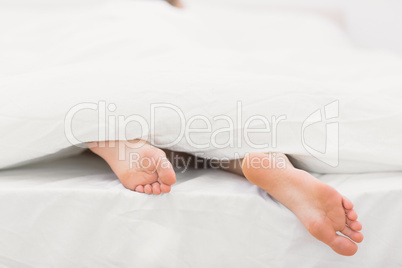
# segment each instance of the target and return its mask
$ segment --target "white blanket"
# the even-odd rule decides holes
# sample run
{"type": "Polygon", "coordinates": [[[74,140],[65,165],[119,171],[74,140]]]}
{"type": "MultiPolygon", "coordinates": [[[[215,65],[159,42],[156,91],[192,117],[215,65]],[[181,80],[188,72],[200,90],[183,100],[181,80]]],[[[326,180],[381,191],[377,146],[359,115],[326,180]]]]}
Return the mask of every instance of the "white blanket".
{"type": "Polygon", "coordinates": [[[402,109],[400,105],[402,94],[402,61],[393,55],[377,52],[356,50],[349,43],[339,28],[324,18],[293,12],[263,10],[259,12],[243,10],[218,8],[209,10],[199,9],[177,10],[163,2],[151,1],[58,2],[59,6],[49,4],[20,6],[14,2],[2,1],[0,5],[0,144],[0,167],[8,167],[64,152],[74,145],[83,147],[87,141],[144,138],[159,146],[192,153],[209,158],[219,157],[236,158],[255,151],[265,152],[280,151],[291,155],[298,165],[309,170],[323,172],[358,172],[402,169],[402,109]],[[245,133],[250,128],[267,128],[257,133],[245,133]],[[204,130],[197,133],[191,130],[196,127],[204,130]],[[132,121],[119,122],[118,118],[132,121]],[[255,120],[246,122],[251,116],[255,120]],[[327,118],[331,124],[325,124],[327,118]]]}

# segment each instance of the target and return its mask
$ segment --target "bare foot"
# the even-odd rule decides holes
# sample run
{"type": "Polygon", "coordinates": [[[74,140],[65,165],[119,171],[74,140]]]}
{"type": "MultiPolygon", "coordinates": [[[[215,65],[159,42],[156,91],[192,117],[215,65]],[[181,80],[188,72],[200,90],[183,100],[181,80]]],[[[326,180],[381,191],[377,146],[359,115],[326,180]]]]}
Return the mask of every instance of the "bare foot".
{"type": "Polygon", "coordinates": [[[362,228],[361,223],[357,221],[357,215],[353,208],[353,204],[330,186],[323,183],[306,172],[298,169],[294,168],[285,155],[277,153],[269,154],[254,153],[246,156],[243,161],[242,166],[242,170],[246,178],[251,182],[262,188],[272,196],[295,213],[307,229],[314,237],[330,246],[336,252],[342,255],[350,256],[355,254],[358,248],[356,243],[360,243],[363,239],[363,235],[359,232],[362,228]],[[340,231],[344,236],[336,234],[340,231]]]}
{"type": "Polygon", "coordinates": [[[117,141],[95,142],[87,143],[88,147],[96,154],[100,156],[107,162],[124,186],[129,189],[137,192],[157,195],[170,192],[172,186],[176,181],[176,177],[172,166],[166,157],[165,152],[157,148],[142,140],[135,140],[133,141],[117,141]]]}

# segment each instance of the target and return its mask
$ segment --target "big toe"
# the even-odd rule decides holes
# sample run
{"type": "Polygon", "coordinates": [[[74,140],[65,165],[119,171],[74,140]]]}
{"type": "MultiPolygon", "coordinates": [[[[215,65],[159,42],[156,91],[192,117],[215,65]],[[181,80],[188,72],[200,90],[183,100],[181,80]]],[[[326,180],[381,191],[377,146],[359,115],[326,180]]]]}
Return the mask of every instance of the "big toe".
{"type": "Polygon", "coordinates": [[[159,180],[162,183],[166,185],[173,185],[176,181],[176,175],[173,168],[171,164],[167,158],[163,158],[165,159],[158,165],[157,169],[159,180]]]}
{"type": "MultiPolygon", "coordinates": [[[[348,238],[344,236],[337,234],[333,228],[329,225],[318,222],[314,222],[309,228],[310,233],[315,237],[321,241],[328,245],[337,253],[342,255],[349,256],[353,255],[357,252],[358,248],[356,244],[348,238]]],[[[358,233],[351,230],[345,227],[343,232],[346,236],[350,236],[352,232],[353,234],[358,233]],[[347,233],[348,230],[351,233],[347,233]]]]}
{"type": "Polygon", "coordinates": [[[162,184],[160,186],[161,192],[165,193],[169,193],[171,191],[171,187],[170,185],[162,184]]]}
{"type": "Polygon", "coordinates": [[[335,239],[330,243],[329,244],[332,249],[339,254],[346,256],[351,256],[355,254],[357,252],[358,248],[357,244],[353,242],[347,238],[343,236],[337,235],[335,239]]]}

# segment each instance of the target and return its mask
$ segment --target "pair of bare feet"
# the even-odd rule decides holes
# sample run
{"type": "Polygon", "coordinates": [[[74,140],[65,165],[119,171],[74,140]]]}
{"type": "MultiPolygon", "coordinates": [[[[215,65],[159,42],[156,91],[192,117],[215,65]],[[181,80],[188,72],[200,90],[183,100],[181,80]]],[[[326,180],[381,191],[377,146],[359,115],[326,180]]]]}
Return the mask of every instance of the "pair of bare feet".
{"type": "MultiPolygon", "coordinates": [[[[357,215],[350,200],[340,194],[333,188],[321,182],[305,171],[294,168],[285,155],[279,153],[271,154],[253,153],[248,155],[241,161],[241,169],[228,169],[229,171],[243,174],[252,183],[260,187],[288,208],[295,214],[314,237],[330,246],[336,252],[342,255],[354,255],[358,248],[356,244],[362,242],[364,236],[359,232],[362,228],[361,223],[357,221],[357,215]]],[[[99,142],[87,143],[91,150],[103,158],[110,166],[125,187],[136,192],[157,195],[170,192],[172,185],[176,182],[175,172],[164,151],[155,147],[144,141],[137,140],[129,142],[124,141],[114,142],[99,142]]]]}

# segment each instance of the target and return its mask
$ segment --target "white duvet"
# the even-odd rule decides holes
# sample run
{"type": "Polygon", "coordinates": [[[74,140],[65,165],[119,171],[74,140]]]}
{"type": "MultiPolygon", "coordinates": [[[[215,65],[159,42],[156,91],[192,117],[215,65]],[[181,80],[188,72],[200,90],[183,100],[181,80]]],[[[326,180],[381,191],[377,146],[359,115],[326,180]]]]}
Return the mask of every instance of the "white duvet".
{"type": "Polygon", "coordinates": [[[158,146],[188,152],[209,158],[236,158],[255,151],[265,152],[278,151],[290,154],[296,164],[310,171],[323,172],[352,172],[402,170],[402,107],[402,60],[394,55],[376,51],[355,50],[337,25],[324,18],[295,12],[272,10],[248,10],[215,6],[214,8],[190,7],[186,10],[177,10],[160,1],[110,1],[94,2],[40,1],[36,4],[19,1],[0,1],[0,169],[44,158],[67,154],[85,146],[87,141],[143,138],[158,146]]]}

